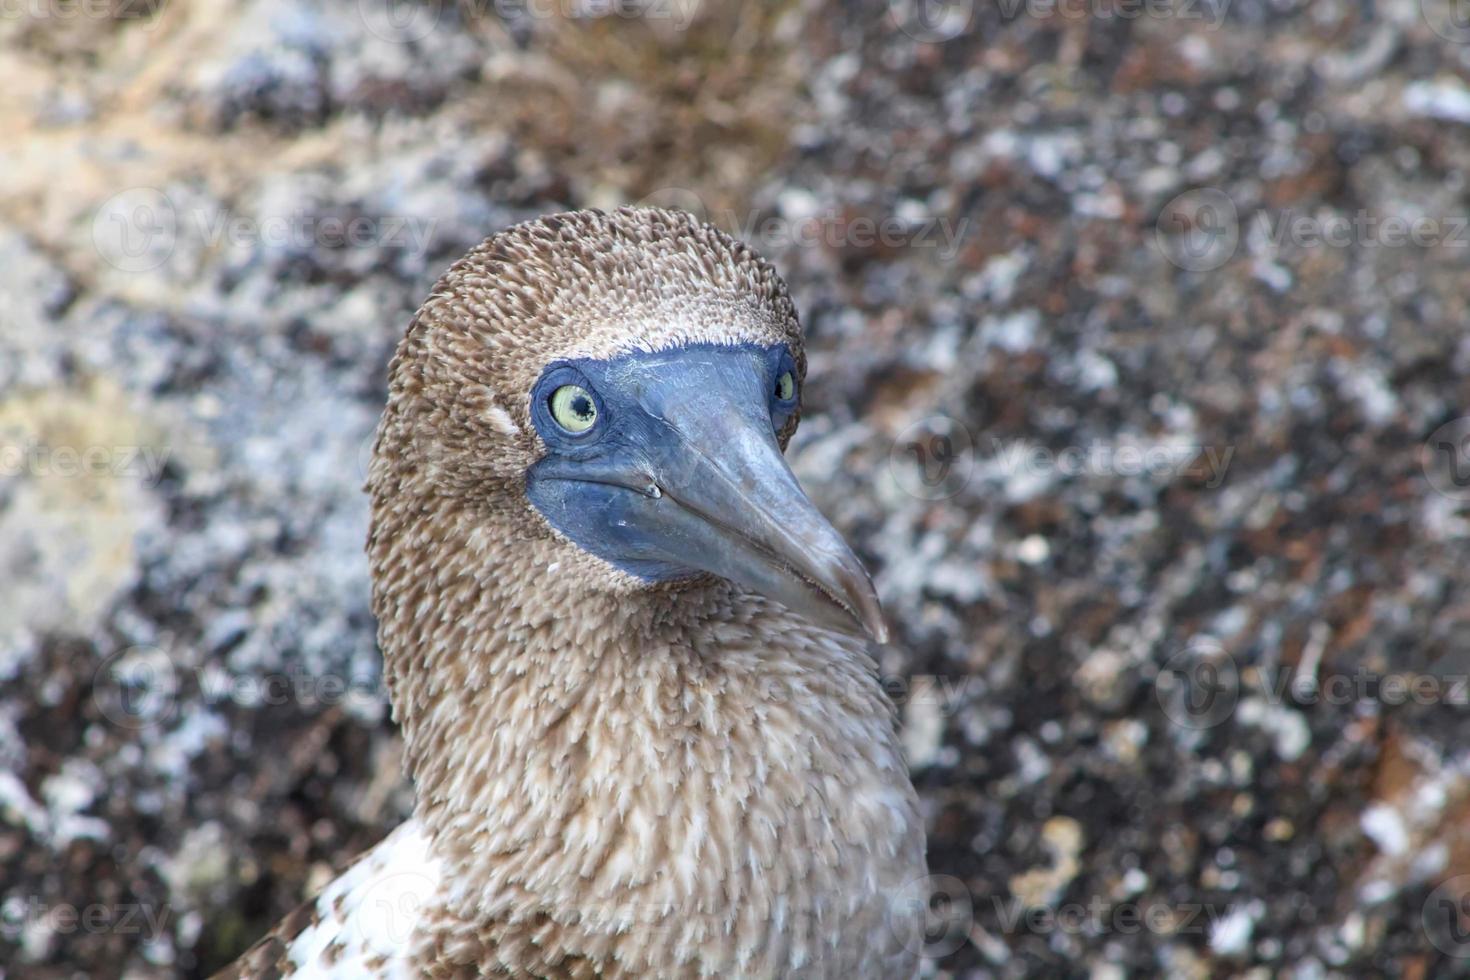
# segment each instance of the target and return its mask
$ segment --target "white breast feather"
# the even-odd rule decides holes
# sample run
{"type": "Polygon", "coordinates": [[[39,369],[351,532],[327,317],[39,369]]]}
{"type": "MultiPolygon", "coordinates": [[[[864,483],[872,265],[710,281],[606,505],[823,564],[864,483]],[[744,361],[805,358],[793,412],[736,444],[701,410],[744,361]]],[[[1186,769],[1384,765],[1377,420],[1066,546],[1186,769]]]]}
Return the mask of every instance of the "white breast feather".
{"type": "Polygon", "coordinates": [[[408,944],[421,915],[440,884],[439,862],[429,854],[429,842],[416,822],[411,820],[400,826],[324,889],[316,903],[317,920],[289,943],[287,955],[296,968],[294,978],[343,980],[417,980],[407,963],[408,944]]]}

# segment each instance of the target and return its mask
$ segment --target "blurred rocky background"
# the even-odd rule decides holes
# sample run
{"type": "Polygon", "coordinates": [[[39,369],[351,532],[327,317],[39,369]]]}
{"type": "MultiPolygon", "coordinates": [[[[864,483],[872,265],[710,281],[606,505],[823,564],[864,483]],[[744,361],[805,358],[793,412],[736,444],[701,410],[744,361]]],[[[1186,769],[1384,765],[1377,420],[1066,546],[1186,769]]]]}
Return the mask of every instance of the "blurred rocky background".
{"type": "Polygon", "coordinates": [[[365,572],[363,470],[392,346],[437,274],[486,234],[545,211],[646,201],[696,210],[773,258],[792,284],[809,333],[812,382],[793,456],[801,479],[875,570],[897,638],[882,654],[928,821],[936,900],[927,974],[942,977],[1470,976],[1470,193],[1470,12],[1457,0],[802,0],[765,5],[669,0],[11,0],[0,5],[0,812],[0,976],[199,977],[224,964],[404,816],[410,803],[381,690],[365,572]]]}

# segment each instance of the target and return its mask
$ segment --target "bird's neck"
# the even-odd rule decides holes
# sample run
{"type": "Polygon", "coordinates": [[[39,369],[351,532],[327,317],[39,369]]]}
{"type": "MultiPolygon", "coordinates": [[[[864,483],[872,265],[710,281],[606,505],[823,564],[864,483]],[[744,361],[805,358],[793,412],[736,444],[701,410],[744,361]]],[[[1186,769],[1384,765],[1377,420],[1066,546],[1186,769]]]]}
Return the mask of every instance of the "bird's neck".
{"type": "Polygon", "coordinates": [[[894,733],[892,709],[859,642],[810,628],[781,608],[714,580],[670,592],[606,595],[582,591],[576,568],[557,568],[556,545],[500,548],[470,529],[437,565],[407,574],[408,562],[386,545],[375,556],[375,602],[395,716],[402,726],[417,796],[416,813],[455,888],[458,916],[505,921],[532,908],[586,932],[600,915],[612,920],[696,908],[728,910],[739,893],[751,901],[771,901],[792,884],[765,871],[786,853],[811,876],[860,873],[897,889],[922,857],[922,834],[894,733]],[[861,852],[870,840],[904,852],[885,855],[882,876],[867,866],[873,855],[837,853],[833,842],[846,840],[861,852]]]}

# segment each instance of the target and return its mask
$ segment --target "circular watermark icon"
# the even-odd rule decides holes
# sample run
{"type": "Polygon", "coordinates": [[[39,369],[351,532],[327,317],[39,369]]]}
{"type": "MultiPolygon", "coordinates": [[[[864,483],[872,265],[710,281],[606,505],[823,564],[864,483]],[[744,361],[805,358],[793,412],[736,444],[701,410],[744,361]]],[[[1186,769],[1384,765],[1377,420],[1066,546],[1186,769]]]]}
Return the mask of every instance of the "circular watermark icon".
{"type": "Polygon", "coordinates": [[[155,647],[139,646],[124,649],[106,657],[94,674],[92,689],[93,700],[101,714],[112,723],[128,730],[139,730],[165,723],[171,719],[178,709],[179,689],[179,675],[173,662],[165,652],[155,647]]]}
{"type": "Polygon", "coordinates": [[[889,454],[889,469],[894,479],[903,491],[919,499],[934,500],[952,497],[967,485],[974,468],[973,441],[967,427],[949,416],[932,416],[911,424],[899,435],[889,454]]]}
{"type": "Polygon", "coordinates": [[[889,9],[890,16],[900,31],[915,40],[925,43],[942,43],[958,37],[968,29],[973,19],[975,0],[890,0],[889,9]]]}
{"type": "Polygon", "coordinates": [[[1461,874],[1445,880],[1430,892],[1421,909],[1421,920],[1427,936],[1436,949],[1448,956],[1457,959],[1470,959],[1470,874],[1461,874]]]}
{"type": "Polygon", "coordinates": [[[138,273],[149,271],[163,264],[172,254],[178,236],[178,216],[172,201],[160,190],[150,187],[136,187],[124,190],[112,196],[99,207],[93,216],[92,235],[94,246],[104,261],[123,272],[138,273]]]}
{"type": "Polygon", "coordinates": [[[1470,416],[1463,416],[1444,424],[1434,431],[1420,448],[1420,463],[1426,478],[1433,489],[1445,496],[1458,501],[1470,501],[1470,416]]]}
{"type": "Polygon", "coordinates": [[[443,0],[357,0],[356,6],[359,19],[370,33],[383,40],[396,43],[413,43],[424,39],[437,28],[443,13],[443,0]]]}
{"type": "Polygon", "coordinates": [[[1240,690],[1239,672],[1234,660],[1221,646],[1211,642],[1195,641],[1168,658],[1159,670],[1155,683],[1155,693],[1165,714],[1175,725],[1194,730],[1202,730],[1217,726],[1232,714],[1239,700],[1240,690]]]}
{"type": "Polygon", "coordinates": [[[356,456],[359,478],[365,485],[370,477],[373,458],[378,434],[376,425],[360,443],[356,456]]]}
{"type": "Polygon", "coordinates": [[[1233,256],[1239,244],[1240,230],[1237,210],[1233,201],[1225,192],[1217,188],[1200,188],[1182,193],[1167,203],[1160,213],[1155,229],[1157,243],[1164,256],[1178,268],[1197,272],[1210,271],[1220,267],[1233,256]]]}
{"type": "Polygon", "coordinates": [[[434,877],[419,871],[399,871],[384,875],[371,882],[361,893],[356,914],[351,918],[358,927],[360,940],[365,946],[395,948],[408,945],[438,887],[434,877]]]}
{"type": "Polygon", "coordinates": [[[889,924],[904,948],[928,958],[944,957],[961,948],[968,940],[974,921],[973,899],[969,890],[959,879],[946,875],[926,875],[906,883],[890,900],[889,924]]]}
{"type": "Polygon", "coordinates": [[[1453,43],[1462,44],[1470,44],[1470,0],[1419,0],[1419,8],[1422,18],[1435,34],[1453,43]]]}
{"type": "Polygon", "coordinates": [[[633,203],[633,207],[648,207],[687,212],[702,221],[710,221],[710,210],[701,196],[695,191],[689,188],[674,186],[669,186],[656,189],[633,203]]]}

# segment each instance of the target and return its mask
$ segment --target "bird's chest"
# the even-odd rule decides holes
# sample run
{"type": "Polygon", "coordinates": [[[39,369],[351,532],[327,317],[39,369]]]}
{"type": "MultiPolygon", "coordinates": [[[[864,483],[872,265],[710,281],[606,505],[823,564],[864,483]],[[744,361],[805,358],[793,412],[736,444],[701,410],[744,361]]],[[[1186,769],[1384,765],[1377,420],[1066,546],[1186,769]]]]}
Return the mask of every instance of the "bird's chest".
{"type": "Polygon", "coordinates": [[[500,961],[523,956],[524,975],[599,975],[604,976],[899,977],[912,974],[917,958],[911,895],[924,874],[922,832],[914,795],[886,713],[873,711],[869,691],[850,704],[826,692],[772,687],[765,693],[742,692],[738,715],[716,696],[653,706],[619,720],[564,728],[541,744],[524,771],[540,771],[548,789],[525,792],[503,812],[504,834],[486,844],[498,852],[489,905],[506,910],[485,933],[486,953],[500,961]],[[523,914],[531,896],[537,915],[523,914]]]}

